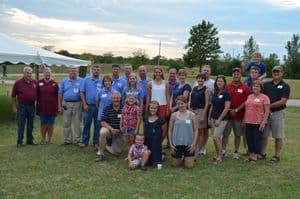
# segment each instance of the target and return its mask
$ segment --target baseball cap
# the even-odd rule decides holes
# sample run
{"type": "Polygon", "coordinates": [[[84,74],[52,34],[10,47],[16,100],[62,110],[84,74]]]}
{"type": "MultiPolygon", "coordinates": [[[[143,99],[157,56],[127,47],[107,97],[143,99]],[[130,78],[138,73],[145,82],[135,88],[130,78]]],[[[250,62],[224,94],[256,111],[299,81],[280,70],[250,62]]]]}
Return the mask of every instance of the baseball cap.
{"type": "Polygon", "coordinates": [[[282,71],[282,68],[279,66],[274,66],[272,70],[272,72],[275,71],[282,71]]]}
{"type": "Polygon", "coordinates": [[[238,67],[236,67],[232,69],[232,73],[236,72],[236,71],[241,73],[241,69],[238,67]]]}

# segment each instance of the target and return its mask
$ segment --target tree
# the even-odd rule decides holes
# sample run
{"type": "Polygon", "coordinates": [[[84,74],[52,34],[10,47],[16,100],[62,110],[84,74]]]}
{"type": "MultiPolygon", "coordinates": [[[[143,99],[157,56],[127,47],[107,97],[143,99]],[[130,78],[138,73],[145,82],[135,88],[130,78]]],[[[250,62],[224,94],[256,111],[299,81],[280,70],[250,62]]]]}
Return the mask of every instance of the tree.
{"type": "Polygon", "coordinates": [[[287,50],[287,57],[285,57],[285,69],[287,77],[291,78],[295,78],[299,79],[300,77],[300,51],[299,53],[300,47],[300,36],[297,34],[293,34],[292,40],[287,42],[287,44],[285,47],[287,50]]]}
{"type": "Polygon", "coordinates": [[[131,64],[135,70],[138,66],[146,63],[146,61],[149,61],[148,56],[146,53],[146,50],[141,48],[136,48],[138,49],[134,49],[133,53],[132,51],[133,57],[131,64]]]}
{"type": "Polygon", "coordinates": [[[215,28],[213,24],[204,20],[202,20],[201,24],[196,25],[191,28],[190,33],[190,38],[188,39],[188,43],[185,47],[186,50],[187,48],[187,52],[184,56],[184,60],[187,66],[193,67],[196,66],[200,66],[203,64],[207,63],[208,60],[216,59],[218,56],[218,54],[222,52],[220,49],[218,34],[217,28],[215,28]]]}
{"type": "Polygon", "coordinates": [[[243,58],[246,63],[248,63],[251,59],[252,54],[257,51],[259,51],[259,46],[253,38],[253,36],[250,36],[249,40],[245,41],[243,53],[243,58]]]}
{"type": "Polygon", "coordinates": [[[112,52],[107,52],[103,54],[103,63],[113,63],[113,56],[114,56],[112,52]]]}
{"type": "Polygon", "coordinates": [[[53,50],[55,46],[51,45],[48,45],[41,47],[46,50],[51,51],[53,50]]]}
{"type": "Polygon", "coordinates": [[[266,65],[267,69],[267,77],[271,77],[272,75],[271,76],[272,72],[272,68],[275,66],[280,65],[280,59],[279,59],[277,54],[273,53],[269,55],[269,57],[263,59],[262,62],[263,63],[266,65]]]}

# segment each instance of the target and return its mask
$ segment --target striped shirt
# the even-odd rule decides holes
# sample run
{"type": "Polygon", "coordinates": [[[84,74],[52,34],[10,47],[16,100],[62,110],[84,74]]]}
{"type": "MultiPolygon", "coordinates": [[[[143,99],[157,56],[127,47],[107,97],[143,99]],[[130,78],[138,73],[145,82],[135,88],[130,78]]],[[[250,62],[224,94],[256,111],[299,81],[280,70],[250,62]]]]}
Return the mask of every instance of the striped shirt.
{"type": "Polygon", "coordinates": [[[103,112],[102,116],[102,120],[100,121],[103,121],[109,124],[112,128],[116,129],[120,129],[120,122],[122,111],[122,106],[120,106],[118,110],[115,110],[112,105],[111,103],[109,106],[107,106],[103,112]]]}

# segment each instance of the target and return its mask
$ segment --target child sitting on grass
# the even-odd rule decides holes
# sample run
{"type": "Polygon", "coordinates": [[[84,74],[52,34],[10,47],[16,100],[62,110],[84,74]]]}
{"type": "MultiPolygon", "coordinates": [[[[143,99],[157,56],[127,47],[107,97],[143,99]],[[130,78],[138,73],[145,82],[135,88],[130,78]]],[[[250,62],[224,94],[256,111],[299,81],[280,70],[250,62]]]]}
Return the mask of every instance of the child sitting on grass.
{"type": "Polygon", "coordinates": [[[162,150],[162,134],[164,127],[166,130],[167,126],[167,125],[164,119],[160,117],[159,104],[157,101],[151,101],[149,105],[146,117],[144,120],[144,128],[145,144],[149,149],[151,152],[151,163],[155,166],[162,163],[162,155],[163,157],[162,150]]]}
{"type": "Polygon", "coordinates": [[[122,114],[120,122],[120,127],[121,131],[125,134],[127,148],[129,148],[134,142],[134,137],[137,132],[138,132],[141,118],[141,110],[139,106],[137,104],[137,100],[135,95],[133,94],[128,94],[126,99],[125,104],[122,110],[122,114]]]}
{"type": "Polygon", "coordinates": [[[140,134],[137,134],[135,137],[135,143],[131,145],[131,146],[128,152],[128,159],[129,169],[133,170],[139,167],[142,171],[146,171],[147,169],[145,166],[148,160],[151,153],[151,152],[145,144],[144,146],[144,136],[140,134]]]}

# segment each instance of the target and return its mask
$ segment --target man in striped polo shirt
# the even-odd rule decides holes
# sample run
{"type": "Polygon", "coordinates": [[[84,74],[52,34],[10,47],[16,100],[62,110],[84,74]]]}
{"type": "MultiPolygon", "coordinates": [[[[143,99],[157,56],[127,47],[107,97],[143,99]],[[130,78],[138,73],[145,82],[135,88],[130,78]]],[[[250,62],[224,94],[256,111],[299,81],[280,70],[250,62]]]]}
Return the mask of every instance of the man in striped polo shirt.
{"type": "Polygon", "coordinates": [[[99,144],[98,152],[97,153],[96,162],[103,162],[105,159],[104,153],[105,149],[111,153],[115,155],[117,155],[121,153],[123,148],[123,144],[124,140],[123,135],[120,130],[120,122],[122,111],[121,98],[121,94],[117,91],[112,93],[112,104],[105,108],[105,109],[102,115],[101,125],[102,127],[100,131],[99,144]],[[111,139],[110,138],[112,139],[112,144],[111,146],[107,146],[107,139],[111,139]]]}

